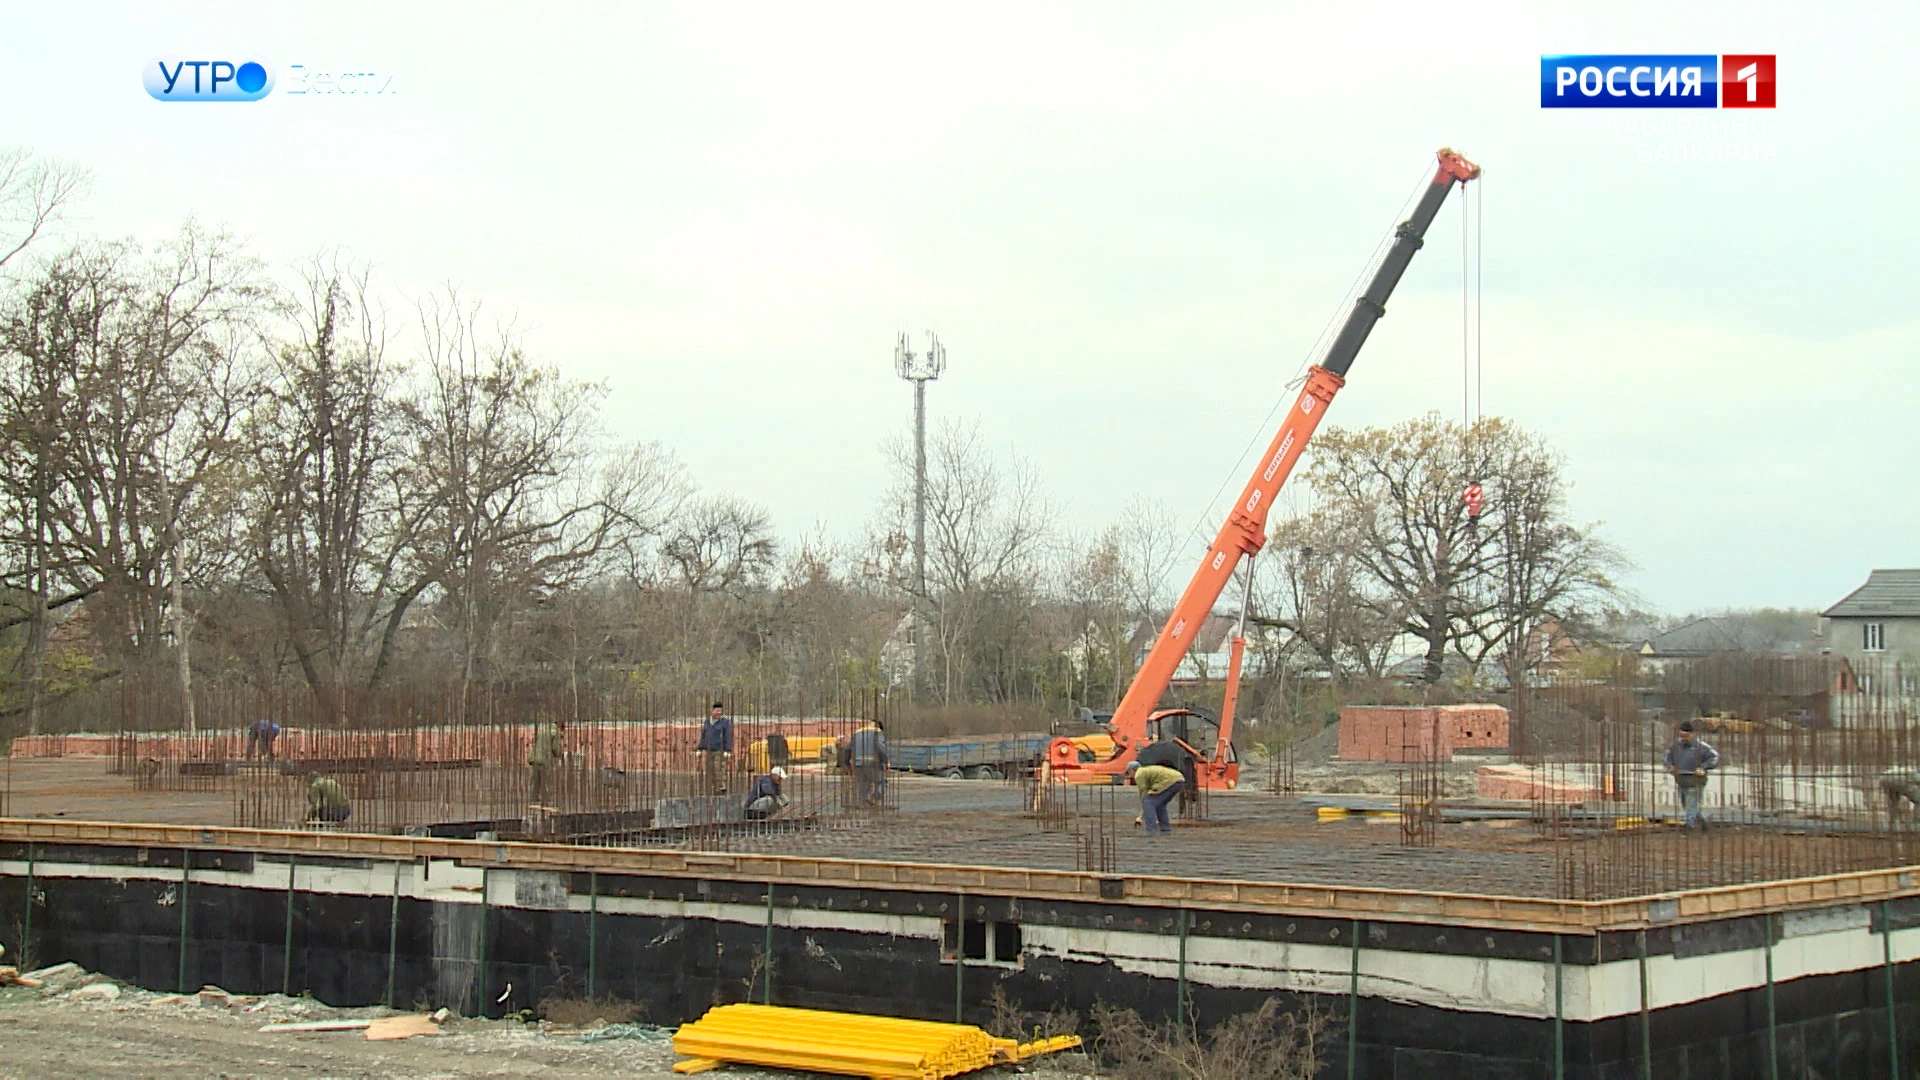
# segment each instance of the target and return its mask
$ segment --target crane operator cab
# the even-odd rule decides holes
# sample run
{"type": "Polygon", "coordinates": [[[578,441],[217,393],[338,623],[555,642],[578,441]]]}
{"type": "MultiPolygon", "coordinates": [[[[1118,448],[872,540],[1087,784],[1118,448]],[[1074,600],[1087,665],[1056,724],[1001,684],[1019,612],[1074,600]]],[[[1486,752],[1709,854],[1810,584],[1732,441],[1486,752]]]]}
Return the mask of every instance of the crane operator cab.
{"type": "Polygon", "coordinates": [[[1192,709],[1170,709],[1153,713],[1147,721],[1147,738],[1152,741],[1138,753],[1142,761],[1155,756],[1156,746],[1165,745],[1177,750],[1180,760],[1177,766],[1187,777],[1192,788],[1232,788],[1237,784],[1238,770],[1237,754],[1230,740],[1222,747],[1218,720],[1206,712],[1192,709]]]}
{"type": "MultiPolygon", "coordinates": [[[[1128,746],[1137,747],[1138,759],[1145,763],[1158,762],[1179,768],[1192,782],[1192,789],[1230,789],[1237,785],[1239,769],[1237,754],[1230,739],[1222,746],[1218,721],[1206,713],[1186,708],[1155,711],[1147,719],[1143,738],[1127,740],[1128,746]],[[1159,742],[1162,731],[1176,741],[1159,742]]],[[[1110,728],[1110,733],[1054,738],[1043,766],[1047,775],[1068,783],[1120,784],[1125,780],[1119,764],[1124,748],[1110,728]]],[[[1134,754],[1125,754],[1126,760],[1134,760],[1134,754]]]]}

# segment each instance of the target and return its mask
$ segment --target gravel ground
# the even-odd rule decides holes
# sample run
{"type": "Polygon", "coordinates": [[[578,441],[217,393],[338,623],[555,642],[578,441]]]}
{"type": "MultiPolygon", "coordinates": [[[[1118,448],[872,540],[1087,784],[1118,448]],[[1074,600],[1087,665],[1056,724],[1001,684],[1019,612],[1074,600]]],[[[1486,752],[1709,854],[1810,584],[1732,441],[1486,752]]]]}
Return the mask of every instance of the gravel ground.
{"type": "MultiPolygon", "coordinates": [[[[113,1000],[91,1000],[77,989],[101,979],[83,975],[39,990],[0,988],[0,1080],[109,1077],[121,1080],[225,1080],[229,1078],[300,1078],[346,1080],[449,1080],[472,1077],[623,1078],[627,1080],[672,1080],[675,1056],[666,1032],[620,1028],[626,1037],[610,1038],[515,1022],[449,1019],[438,1036],[375,1042],[361,1032],[269,1033],[258,1030],[269,1023],[396,1016],[386,1009],[333,1009],[314,1001],[273,995],[204,1005],[200,999],[115,986],[113,1000]]],[[[1054,1080],[1091,1079],[1078,1055],[1062,1055],[1037,1069],[1054,1080]]],[[[802,1080],[807,1074],[729,1068],[713,1075],[752,1080],[802,1080]]],[[[1012,1077],[1018,1070],[998,1069],[978,1074],[983,1077],[1012,1077]]]]}

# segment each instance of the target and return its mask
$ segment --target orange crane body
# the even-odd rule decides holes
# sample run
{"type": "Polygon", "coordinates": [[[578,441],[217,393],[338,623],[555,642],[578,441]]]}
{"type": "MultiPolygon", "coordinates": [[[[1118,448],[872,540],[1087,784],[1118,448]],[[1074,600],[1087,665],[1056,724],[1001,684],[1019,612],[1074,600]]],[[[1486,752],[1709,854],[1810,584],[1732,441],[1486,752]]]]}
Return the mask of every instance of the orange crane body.
{"type": "MultiPolygon", "coordinates": [[[[1141,665],[1108,725],[1114,748],[1108,758],[1093,761],[1071,738],[1057,738],[1050,744],[1046,767],[1053,775],[1068,782],[1115,783],[1150,738],[1149,727],[1183,716],[1200,716],[1190,710],[1157,708],[1181,661],[1243,559],[1254,558],[1266,542],[1266,524],[1273,502],[1298,462],[1374,323],[1384,314],[1386,300],[1421,244],[1426,230],[1453,185],[1477,178],[1481,169],[1449,149],[1437,153],[1437,167],[1412,216],[1396,228],[1394,241],[1364,292],[1359,296],[1321,365],[1311,366],[1301,391],[1141,665]]],[[[1203,788],[1235,787],[1239,770],[1230,744],[1241,666],[1244,656],[1247,601],[1243,599],[1239,627],[1232,641],[1219,731],[1210,754],[1181,743],[1195,758],[1198,785],[1203,788]]]]}

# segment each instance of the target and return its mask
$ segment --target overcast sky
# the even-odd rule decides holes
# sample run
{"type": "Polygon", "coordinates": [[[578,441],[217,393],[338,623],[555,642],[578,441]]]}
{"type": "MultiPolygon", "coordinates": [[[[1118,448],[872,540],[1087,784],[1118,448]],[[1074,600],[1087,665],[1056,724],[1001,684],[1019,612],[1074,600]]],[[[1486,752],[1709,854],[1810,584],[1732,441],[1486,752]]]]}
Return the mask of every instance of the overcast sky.
{"type": "MultiPolygon", "coordinates": [[[[87,163],[98,177],[79,229],[157,238],[188,215],[233,228],[275,264],[345,244],[402,294],[449,282],[521,317],[531,351],[579,377],[609,380],[614,434],[669,443],[702,485],[766,505],[785,534],[858,535],[886,481],[880,441],[910,423],[911,392],[890,370],[894,334],[935,328],[949,348],[950,372],[930,392],[933,415],[977,420],[996,447],[1034,462],[1073,529],[1093,533],[1138,494],[1216,526],[1215,491],[1243,480],[1236,463],[1439,146],[1451,145],[1485,166],[1484,407],[1542,432],[1567,455],[1575,516],[1597,522],[1640,566],[1630,583],[1657,609],[1831,604],[1878,566],[1920,566],[1919,417],[1915,104],[1909,49],[1920,13],[1912,4],[1856,4],[1845,17],[1805,3],[1510,5],[585,4],[77,5],[8,2],[0,141],[87,163]],[[1778,53],[1777,111],[1540,110],[1536,82],[1541,53],[1778,53]],[[255,104],[161,105],[141,89],[140,69],[157,54],[254,54],[275,67],[280,87],[255,104]],[[291,68],[390,74],[392,94],[345,97],[283,94],[291,68]]],[[[1461,405],[1460,217],[1450,204],[1333,407],[1330,423],[1371,426],[1461,405]]]]}

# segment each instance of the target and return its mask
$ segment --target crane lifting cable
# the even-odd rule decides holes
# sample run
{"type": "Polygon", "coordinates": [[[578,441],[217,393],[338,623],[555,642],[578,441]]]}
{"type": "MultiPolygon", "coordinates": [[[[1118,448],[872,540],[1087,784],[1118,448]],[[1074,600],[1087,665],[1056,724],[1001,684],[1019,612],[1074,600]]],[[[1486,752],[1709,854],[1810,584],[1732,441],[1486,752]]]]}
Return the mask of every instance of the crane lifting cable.
{"type": "MultiPolygon", "coordinates": [[[[1443,147],[1410,215],[1394,229],[1391,241],[1317,364],[1310,365],[1301,391],[1181,597],[1141,665],[1109,724],[1113,750],[1102,760],[1083,760],[1081,747],[1069,738],[1054,739],[1045,764],[1053,776],[1073,782],[1115,782],[1153,735],[1176,740],[1194,762],[1196,788],[1232,788],[1238,781],[1238,765],[1231,743],[1233,711],[1245,645],[1244,628],[1247,600],[1243,597],[1240,629],[1232,641],[1222,712],[1217,722],[1190,709],[1158,709],[1159,702],[1205,619],[1243,562],[1254,557],[1266,542],[1265,525],[1277,492],[1283,487],[1359,353],[1453,186],[1477,179],[1481,168],[1443,147]],[[1210,748],[1194,745],[1206,741],[1206,727],[1215,727],[1210,748]]],[[[1251,573],[1242,582],[1250,590],[1251,573]]]]}
{"type": "Polygon", "coordinates": [[[1483,483],[1486,464],[1480,454],[1480,426],[1483,420],[1483,370],[1481,358],[1481,282],[1483,270],[1484,219],[1483,214],[1484,184],[1477,186],[1471,201],[1474,237],[1470,242],[1469,217],[1469,199],[1462,197],[1461,238],[1461,262],[1463,461],[1466,478],[1462,493],[1469,532],[1476,532],[1483,508],[1485,493],[1483,483]],[[1473,267],[1469,271],[1469,253],[1473,267]]]}

